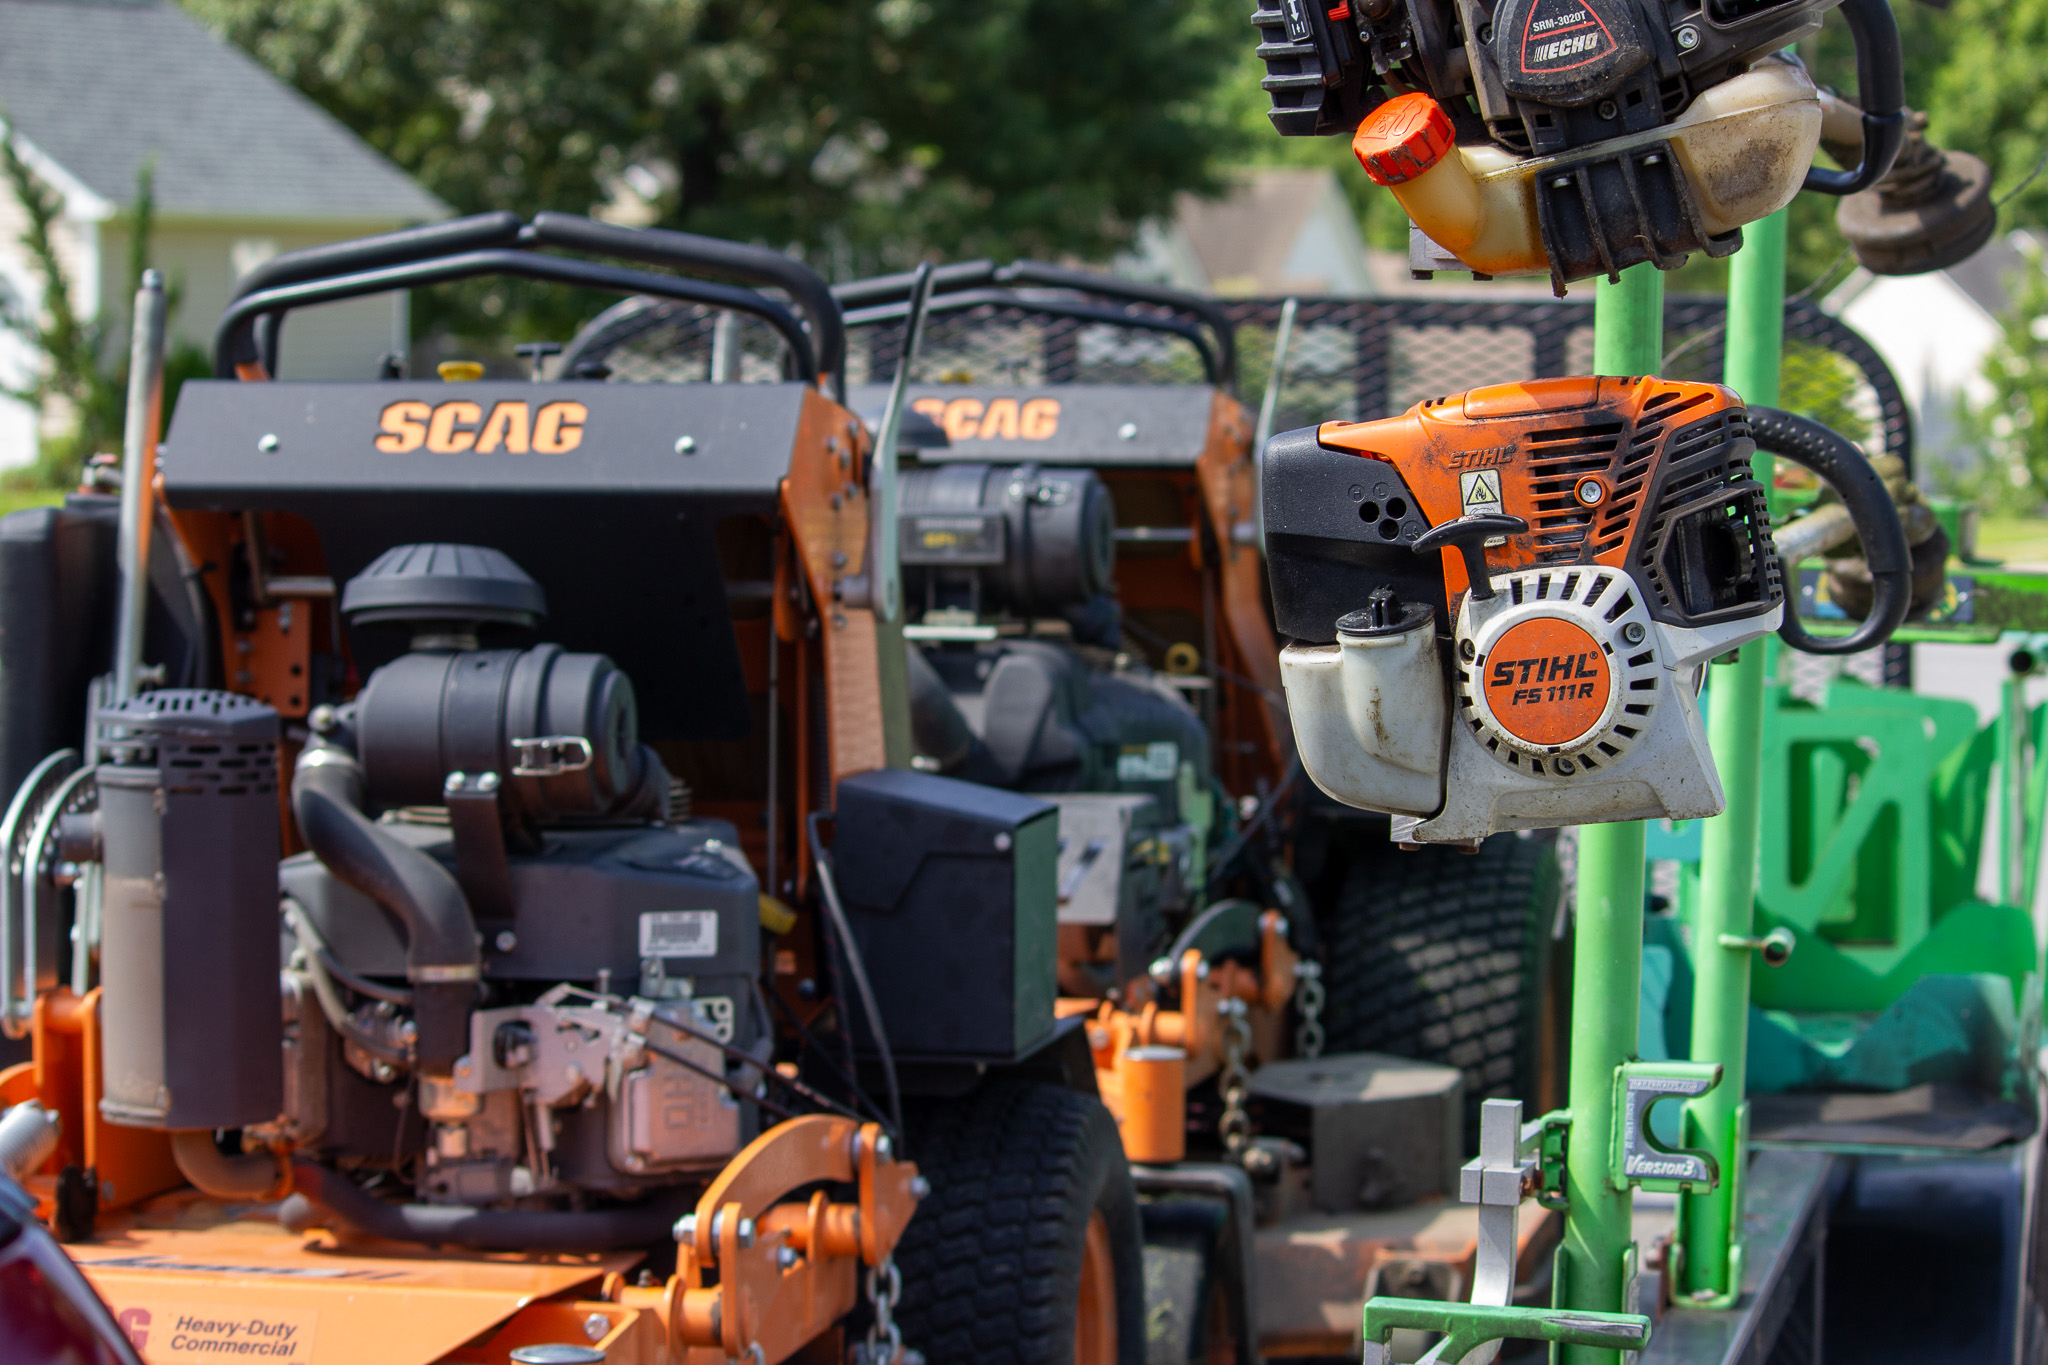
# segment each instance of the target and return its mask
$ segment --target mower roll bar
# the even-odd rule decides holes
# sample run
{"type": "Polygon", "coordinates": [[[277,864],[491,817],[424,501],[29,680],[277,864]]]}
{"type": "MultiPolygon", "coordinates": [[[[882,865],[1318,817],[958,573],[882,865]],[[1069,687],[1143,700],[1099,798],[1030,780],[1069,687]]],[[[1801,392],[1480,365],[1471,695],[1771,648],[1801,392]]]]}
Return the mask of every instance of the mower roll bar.
{"type": "MultiPolygon", "coordinates": [[[[237,291],[236,302],[292,286],[494,249],[531,253],[535,247],[555,247],[634,260],[787,292],[810,326],[805,378],[828,374],[842,390],[846,342],[839,307],[822,278],[801,263],[771,249],[664,229],[633,229],[554,212],[541,212],[527,225],[511,212],[501,211],[281,254],[245,276],[237,291]]],[[[244,337],[223,368],[217,343],[216,367],[231,374],[234,364],[260,360],[274,372],[282,313],[312,301],[291,296],[265,310],[252,335],[244,337]]],[[[782,330],[766,310],[780,306],[749,291],[736,291],[717,303],[765,317],[782,330]]],[[[510,270],[501,272],[611,289],[624,286],[562,276],[510,270]]],[[[670,289],[649,289],[643,292],[686,298],[670,289]]],[[[435,280],[394,282],[389,288],[435,280]]],[[[532,259],[560,260],[534,253],[532,259]]]]}
{"type": "MultiPolygon", "coordinates": [[[[1234,393],[1238,373],[1234,326],[1216,302],[1177,290],[1130,281],[1114,276],[1022,260],[1001,267],[984,260],[940,266],[933,273],[933,307],[952,307],[941,296],[986,285],[1008,289],[1033,285],[1163,307],[1197,319],[1214,337],[1213,356],[1203,355],[1212,382],[1234,393]]],[[[899,315],[907,302],[913,275],[906,273],[879,277],[837,286],[832,291],[842,308],[860,309],[863,322],[899,315]],[[879,305],[898,304],[894,314],[878,312],[879,305]]],[[[1107,310],[1100,319],[1077,312],[1063,312],[1047,300],[1006,293],[977,300],[1012,304],[1026,309],[1187,335],[1187,323],[1167,327],[1165,318],[1107,310]]]]}
{"type": "MultiPolygon", "coordinates": [[[[987,304],[1022,307],[1036,313],[1168,333],[1185,338],[1197,351],[1210,384],[1223,384],[1221,365],[1207,334],[1200,325],[1172,317],[1127,313],[1113,308],[1041,298],[1024,298],[1012,292],[998,289],[972,289],[933,298],[927,308],[932,312],[961,310],[987,304]]],[[[910,304],[902,302],[851,310],[845,316],[849,326],[903,318],[910,304]]]]}
{"type": "MultiPolygon", "coordinates": [[[[746,312],[762,318],[778,331],[790,349],[795,377],[811,380],[820,374],[810,337],[792,312],[757,292],[742,287],[635,270],[514,249],[487,249],[413,260],[356,273],[315,278],[243,295],[224,314],[216,333],[214,364],[217,377],[232,377],[237,364],[255,360],[260,355],[258,329],[262,320],[280,318],[287,310],[397,290],[487,275],[514,276],[595,288],[632,295],[655,295],[746,312]]],[[[268,338],[273,355],[277,329],[270,328],[268,338]]]]}

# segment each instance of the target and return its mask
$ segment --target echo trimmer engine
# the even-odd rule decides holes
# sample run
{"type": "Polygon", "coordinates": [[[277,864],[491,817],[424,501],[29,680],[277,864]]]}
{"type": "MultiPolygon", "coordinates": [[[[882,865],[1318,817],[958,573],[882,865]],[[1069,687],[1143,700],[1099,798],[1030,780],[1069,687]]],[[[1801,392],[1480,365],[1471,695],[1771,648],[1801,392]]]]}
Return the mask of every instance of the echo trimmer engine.
{"type": "Polygon", "coordinates": [[[1556,285],[1648,261],[1672,269],[1696,250],[1723,257],[1740,245],[1740,226],[1782,208],[1801,187],[1845,195],[1868,187],[1887,171],[1903,139],[1903,80],[1897,28],[1885,0],[1337,0],[1263,0],[1252,21],[1259,28],[1273,123],[1284,136],[1349,134],[1369,176],[1396,193],[1429,243],[1478,273],[1550,273],[1556,285]],[[1819,29],[1824,13],[1839,4],[1855,39],[1864,134],[1861,164],[1848,171],[1809,170],[1823,119],[1817,89],[1797,61],[1774,54],[1819,29]]]}
{"type": "MultiPolygon", "coordinates": [[[[1652,378],[1565,378],[1491,387],[1427,401],[1395,418],[1287,432],[1268,443],[1262,474],[1266,546],[1277,628],[1293,640],[1281,652],[1283,682],[1304,769],[1335,800],[1396,815],[1399,841],[1469,843],[1503,830],[1718,813],[1725,805],[1695,700],[1705,663],[1781,627],[1785,593],[1762,486],[1751,473],[1752,413],[1725,387],[1652,378]]],[[[1842,492],[1885,583],[1883,606],[1842,646],[1865,647],[1903,618],[1906,552],[1896,513],[1852,446],[1806,420],[1758,408],[1756,423],[1793,424],[1802,440],[1773,439],[1768,446],[1818,471],[1842,492]],[[1847,451],[1820,460],[1807,447],[1847,451]]]]}

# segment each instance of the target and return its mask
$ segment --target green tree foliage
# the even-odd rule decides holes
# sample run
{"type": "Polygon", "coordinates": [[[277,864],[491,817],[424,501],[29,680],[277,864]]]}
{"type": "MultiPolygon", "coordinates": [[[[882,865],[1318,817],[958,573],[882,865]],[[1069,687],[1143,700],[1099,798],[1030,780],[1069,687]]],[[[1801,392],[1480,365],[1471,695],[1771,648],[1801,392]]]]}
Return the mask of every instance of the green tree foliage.
{"type": "MultiPolygon", "coordinates": [[[[10,300],[0,306],[0,326],[30,341],[37,356],[37,371],[28,385],[0,390],[46,413],[54,408],[68,420],[65,432],[44,440],[35,466],[10,474],[10,481],[38,488],[74,487],[85,459],[96,452],[121,450],[128,368],[127,321],[124,314],[104,310],[97,318],[82,318],[76,303],[76,288],[61,260],[55,235],[63,212],[62,196],[26,162],[13,136],[0,137],[0,169],[10,193],[23,209],[24,225],[19,238],[42,290],[42,309],[33,314],[10,300]]],[[[138,170],[135,199],[124,215],[130,231],[125,300],[133,298],[153,251],[155,208],[152,167],[146,162],[138,170]]],[[[167,358],[165,413],[171,410],[178,382],[211,369],[204,356],[186,343],[167,358]]],[[[182,282],[175,278],[168,282],[168,302],[175,313],[182,282]]]]}
{"type": "Polygon", "coordinates": [[[1909,73],[1921,77],[1913,83],[1930,117],[1930,134],[1938,144],[1971,152],[1985,159],[1994,171],[1993,184],[1998,195],[2016,194],[2001,214],[2001,228],[2048,225],[2048,178],[2037,174],[2048,145],[2048,100],[2044,100],[2044,61],[2048,61],[2048,0],[1957,0],[1951,9],[1921,27],[1930,31],[1922,51],[1909,44],[1909,73]]]}
{"type": "Polygon", "coordinates": [[[1985,403],[1967,406],[1962,414],[1966,440],[1982,452],[1983,460],[1957,477],[1955,490],[1990,510],[2016,514],[2035,514],[2048,499],[2048,279],[2038,246],[2025,247],[2028,265],[2013,282],[2012,306],[2001,322],[2001,338],[1983,367],[1992,392],[1985,403]]]}
{"type": "Polygon", "coordinates": [[[1213,157],[1235,134],[1209,97],[1225,64],[1247,47],[1249,31],[1227,0],[893,0],[856,4],[807,0],[186,0],[187,8],[304,91],[459,210],[587,211],[632,190],[656,223],[797,249],[838,277],[906,265],[925,255],[1106,257],[1181,190],[1206,186],[1213,157]]]}

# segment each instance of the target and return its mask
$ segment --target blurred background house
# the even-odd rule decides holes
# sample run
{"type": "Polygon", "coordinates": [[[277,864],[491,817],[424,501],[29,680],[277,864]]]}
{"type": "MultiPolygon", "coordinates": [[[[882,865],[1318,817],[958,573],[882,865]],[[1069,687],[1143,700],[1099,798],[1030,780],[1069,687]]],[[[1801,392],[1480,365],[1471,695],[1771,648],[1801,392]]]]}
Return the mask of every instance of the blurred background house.
{"type": "Polygon", "coordinates": [[[1868,339],[1892,369],[1913,411],[1917,449],[1925,460],[1964,466],[1981,458],[1964,423],[1965,406],[1982,408],[1996,396],[1984,366],[2002,336],[2002,323],[2014,308],[2024,271],[2037,270],[2048,234],[2026,229],[1995,237],[1970,258],[1946,270],[1911,277],[1880,277],[1859,269],[1827,296],[1824,306],[1868,339]]]}
{"type": "Polygon", "coordinates": [[[1252,166],[1224,171],[1225,192],[1215,199],[1179,193],[1171,218],[1144,223],[1131,250],[1117,260],[1117,271],[1135,278],[1222,297],[1340,296],[1400,297],[1424,292],[1436,298],[1551,296],[1548,278],[1534,277],[1477,284],[1464,273],[1442,273],[1429,282],[1414,279],[1406,252],[1370,246],[1361,231],[1357,212],[1332,169],[1326,167],[1252,166]]]}
{"type": "MultiPolygon", "coordinates": [[[[211,331],[240,277],[278,252],[449,216],[447,207],[319,107],[174,6],[138,0],[0,0],[0,113],[30,169],[62,198],[62,215],[52,234],[78,318],[126,318],[130,219],[141,167],[152,166],[156,215],[152,259],[179,291],[172,338],[211,351],[211,331]]],[[[281,367],[284,378],[369,378],[381,353],[404,347],[408,324],[405,294],[299,312],[284,334],[281,367]]],[[[0,286],[17,315],[36,319],[44,312],[43,283],[21,238],[27,218],[15,194],[0,185],[0,286]]],[[[0,469],[34,462],[40,434],[35,408],[0,398],[0,469]]],[[[0,333],[0,379],[17,388],[29,379],[38,354],[23,336],[0,333]]],[[[125,345],[125,322],[112,331],[125,345]]]]}

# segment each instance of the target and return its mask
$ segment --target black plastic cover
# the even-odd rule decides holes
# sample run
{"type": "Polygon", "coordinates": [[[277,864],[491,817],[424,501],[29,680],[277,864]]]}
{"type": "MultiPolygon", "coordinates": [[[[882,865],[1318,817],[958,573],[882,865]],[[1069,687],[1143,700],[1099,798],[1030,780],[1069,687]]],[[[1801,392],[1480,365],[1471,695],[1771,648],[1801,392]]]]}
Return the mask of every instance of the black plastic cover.
{"type": "MultiPolygon", "coordinates": [[[[119,579],[116,551],[119,500],[110,495],[72,494],[59,506],[22,509],[0,518],[0,787],[11,794],[37,762],[57,749],[80,746],[85,734],[88,684],[93,677],[111,671],[119,579]]],[[[218,667],[208,599],[186,575],[175,535],[161,517],[151,543],[151,596],[145,616],[145,663],[163,665],[170,686],[203,687],[217,681],[218,667]]]]}
{"type": "MultiPolygon", "coordinates": [[[[753,978],[760,970],[758,883],[727,851],[738,848],[736,832],[726,821],[698,820],[675,826],[546,831],[538,852],[509,859],[515,910],[509,937],[487,936],[482,948],[485,976],[494,980],[594,982],[600,972],[609,972],[615,987],[630,989],[645,957],[660,958],[667,976],[753,978]]],[[[367,897],[341,883],[309,853],[286,859],[276,873],[284,893],[300,902],[340,962],[361,974],[403,981],[407,970],[403,927],[367,897]]],[[[383,828],[454,870],[454,846],[446,827],[393,822],[383,828]]]]}
{"type": "Polygon", "coordinates": [[[1376,589],[1391,587],[1402,602],[1432,608],[1449,620],[1439,558],[1414,554],[1414,541],[1431,528],[1396,466],[1387,462],[1322,447],[1314,427],[1278,434],[1268,442],[1262,472],[1266,556],[1277,630],[1284,636],[1319,644],[1335,642],[1337,619],[1365,607],[1376,589]]]}
{"type": "MultiPolygon", "coordinates": [[[[1053,1030],[1056,994],[1056,872],[1058,824],[1056,807],[1034,798],[925,773],[879,769],[840,782],[832,856],[835,876],[880,1007],[893,1053],[911,1059],[1006,1062],[1027,1054],[1053,1030]]],[[[856,1033],[871,1048],[863,1023],[856,1033]]]]}
{"type": "Polygon", "coordinates": [[[1740,228],[1709,235],[1668,142],[1658,141],[1609,155],[1595,153],[1571,160],[1536,179],[1539,224],[1555,290],[1562,296],[1564,282],[1603,274],[1613,278],[1630,266],[1648,262],[1662,269],[1675,269],[1694,250],[1715,258],[1731,255],[1742,243],[1740,228]]]}
{"type": "Polygon", "coordinates": [[[1634,0],[1505,0],[1497,10],[1493,28],[1494,51],[1503,86],[1510,94],[1554,105],[1573,105],[1618,91],[1624,80],[1652,60],[1634,0]]]}

